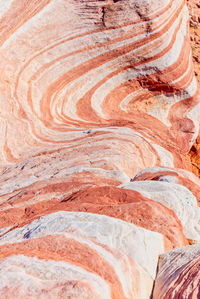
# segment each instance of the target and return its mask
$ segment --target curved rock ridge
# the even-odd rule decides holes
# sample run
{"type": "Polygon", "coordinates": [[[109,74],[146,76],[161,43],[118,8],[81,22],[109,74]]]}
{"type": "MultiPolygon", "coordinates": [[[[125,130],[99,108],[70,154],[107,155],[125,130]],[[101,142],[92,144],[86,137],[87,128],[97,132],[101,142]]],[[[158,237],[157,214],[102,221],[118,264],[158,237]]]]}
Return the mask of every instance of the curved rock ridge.
{"type": "Polygon", "coordinates": [[[181,298],[185,299],[190,298],[199,298],[200,290],[200,244],[188,246],[181,248],[176,249],[162,255],[159,260],[159,265],[157,277],[154,290],[154,294],[153,298],[160,299],[172,299],[181,298]]]}
{"type": "MultiPolygon", "coordinates": [[[[172,210],[157,202],[149,199],[141,195],[137,192],[129,190],[123,190],[115,187],[106,186],[102,187],[92,187],[75,193],[54,204],[51,209],[53,211],[65,210],[70,211],[82,211],[108,215],[109,216],[115,217],[148,229],[159,232],[165,236],[166,245],[166,249],[170,249],[179,246],[186,245],[187,243],[180,220],[172,210]],[[159,218],[159,222],[155,221],[159,218]]],[[[38,216],[38,213],[45,214],[50,211],[40,209],[38,212],[37,206],[29,207],[28,218],[26,214],[20,217],[26,222],[38,216]]],[[[16,220],[12,218],[12,224],[13,226],[16,220]]],[[[196,221],[198,224],[198,215],[196,215],[196,221]]],[[[2,214],[6,217],[7,211],[2,214]]],[[[21,221],[20,226],[25,224],[21,221]]],[[[194,236],[195,232],[193,232],[194,236]]]]}
{"type": "Polygon", "coordinates": [[[45,291],[46,297],[49,293],[52,299],[54,293],[57,298],[71,294],[77,298],[147,298],[150,296],[156,272],[158,255],[164,252],[164,241],[162,235],[157,233],[146,230],[117,219],[100,215],[85,213],[58,212],[44,216],[25,226],[14,230],[1,239],[0,254],[0,261],[1,269],[5,269],[7,275],[1,274],[0,293],[2,298],[11,296],[18,289],[17,298],[26,297],[30,293],[29,286],[32,281],[34,285],[34,293],[37,299],[45,291]],[[8,291],[5,286],[11,283],[18,271],[20,271],[20,277],[8,291]],[[39,285],[36,280],[44,280],[39,285]],[[24,279],[23,285],[19,280],[24,279]],[[66,271],[67,275],[63,276],[66,271]],[[71,291],[74,286],[75,290],[71,291]]]}
{"type": "Polygon", "coordinates": [[[137,191],[142,195],[148,198],[161,203],[161,204],[174,211],[176,215],[180,220],[186,237],[194,242],[200,242],[200,207],[198,207],[197,201],[194,195],[185,187],[177,184],[165,182],[167,181],[163,177],[163,181],[138,181],[132,182],[122,187],[122,188],[129,189],[137,191]]]}
{"type": "Polygon", "coordinates": [[[200,93],[194,73],[189,32],[189,15],[185,0],[40,0],[0,0],[0,203],[0,298],[49,299],[63,298],[84,299],[133,299],[186,298],[199,299],[198,283],[199,245],[184,246],[200,242],[200,180],[191,172],[192,166],[187,154],[197,136],[200,113],[200,93]]]}
{"type": "Polygon", "coordinates": [[[198,203],[198,206],[200,206],[200,181],[194,174],[183,169],[177,169],[158,167],[154,167],[156,168],[147,168],[139,172],[135,177],[130,180],[133,181],[147,181],[151,180],[156,181],[163,181],[169,183],[173,183],[182,185],[189,189],[195,196],[198,203]]]}

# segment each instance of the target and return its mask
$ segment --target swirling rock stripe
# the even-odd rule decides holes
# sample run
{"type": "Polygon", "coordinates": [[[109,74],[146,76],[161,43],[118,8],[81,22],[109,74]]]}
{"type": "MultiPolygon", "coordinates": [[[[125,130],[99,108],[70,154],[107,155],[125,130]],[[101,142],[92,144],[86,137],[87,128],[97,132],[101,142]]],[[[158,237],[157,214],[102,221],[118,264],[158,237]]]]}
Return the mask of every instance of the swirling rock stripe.
{"type": "MultiPolygon", "coordinates": [[[[76,297],[84,295],[88,298],[90,296],[100,298],[146,298],[150,295],[153,277],[155,277],[158,253],[162,252],[164,243],[161,235],[153,232],[138,228],[126,222],[101,215],[82,213],[58,212],[43,217],[21,228],[12,231],[8,239],[5,237],[0,247],[0,254],[1,264],[8,274],[3,276],[1,283],[2,285],[12,281],[12,275],[9,275],[10,270],[17,266],[19,268],[25,268],[25,273],[20,273],[26,282],[29,276],[33,281],[32,275],[44,280],[44,284],[38,286],[34,283],[36,295],[39,296],[46,290],[48,295],[52,284],[51,280],[54,279],[53,291],[58,296],[71,294],[70,287],[73,282],[75,283],[75,290],[71,293],[76,297]],[[143,256],[138,255],[136,248],[145,242],[148,247],[141,248],[143,256]],[[64,277],[59,277],[59,270],[62,274],[63,268],[69,268],[69,273],[64,277]],[[63,288],[61,294],[57,293],[62,282],[63,288]],[[46,264],[47,268],[43,269],[39,275],[38,271],[46,264]],[[149,248],[151,248],[151,254],[147,253],[149,248]],[[151,241],[152,237],[155,240],[153,245],[151,241]],[[59,269],[56,276],[56,267],[60,268],[59,269]],[[102,287],[105,293],[100,292],[102,287]],[[114,236],[109,232],[115,232],[114,236]],[[45,281],[47,277],[50,281],[45,281]],[[134,238],[130,237],[134,234],[134,238]],[[32,264],[34,268],[30,268],[32,264]]],[[[19,289],[18,296],[22,295],[27,296],[30,291],[27,286],[17,281],[15,283],[19,289]]],[[[8,290],[1,288],[1,294],[10,296],[14,293],[12,287],[8,290]]]]}
{"type": "Polygon", "coordinates": [[[74,139],[70,131],[100,126],[107,126],[111,124],[115,126],[126,125],[135,118],[140,126],[147,127],[151,131],[152,121],[155,125],[154,134],[159,134],[160,121],[164,123],[162,131],[167,131],[167,140],[176,143],[177,137],[188,149],[188,144],[193,138],[194,133],[195,117],[187,117],[187,113],[197,102],[197,88],[194,80],[190,49],[186,30],[187,14],[184,1],[168,1],[152,5],[151,1],[146,1],[143,6],[139,7],[137,1],[119,1],[115,3],[111,1],[69,1],[68,6],[64,0],[59,2],[53,1],[24,1],[12,1],[9,8],[2,17],[2,23],[11,24],[3,35],[2,59],[8,64],[2,63],[2,98],[8,98],[7,104],[2,103],[2,109],[5,114],[2,121],[3,132],[2,143],[2,160],[7,161],[21,160],[23,155],[31,156],[33,151],[40,152],[41,148],[65,143],[74,139]],[[54,30],[49,20],[50,14],[54,21],[54,30]],[[18,52],[12,51],[18,44],[20,48],[18,52]],[[55,15],[59,10],[59,18],[55,15]],[[9,23],[9,18],[15,23],[9,23]],[[9,112],[11,105],[13,113],[9,112]],[[158,118],[158,128],[155,127],[158,118]],[[126,13],[127,19],[123,18],[126,13]],[[145,122],[141,121],[144,116],[145,122]],[[22,137],[25,142],[21,143],[22,137]],[[9,124],[7,120],[9,114],[9,124]]]}
{"type": "MultiPolygon", "coordinates": [[[[200,242],[199,196],[200,182],[190,171],[191,165],[186,154],[197,135],[199,111],[199,92],[193,69],[188,27],[188,12],[184,1],[172,0],[152,1],[126,0],[120,1],[98,0],[19,0],[0,1],[0,163],[0,298],[59,298],[68,297],[88,299],[134,299],[161,298],[158,289],[164,280],[163,296],[185,296],[192,293],[192,298],[198,298],[197,286],[198,276],[195,265],[190,261],[192,267],[185,265],[179,275],[183,282],[189,270],[195,277],[195,284],[185,287],[176,277],[173,283],[168,281],[168,269],[158,273],[153,295],[152,293],[159,254],[179,246],[185,255],[188,248],[182,246],[200,242]]],[[[195,250],[194,261],[198,262],[195,250]]],[[[159,272],[164,264],[160,263],[159,272]]]]}

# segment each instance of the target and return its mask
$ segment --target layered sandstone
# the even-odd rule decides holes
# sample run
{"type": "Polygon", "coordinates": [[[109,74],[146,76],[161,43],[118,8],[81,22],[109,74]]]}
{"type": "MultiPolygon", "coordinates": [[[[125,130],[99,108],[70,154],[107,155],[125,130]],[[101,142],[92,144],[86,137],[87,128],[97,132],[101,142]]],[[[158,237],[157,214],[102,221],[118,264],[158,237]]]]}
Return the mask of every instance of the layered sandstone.
{"type": "Polygon", "coordinates": [[[200,244],[194,245],[185,247],[171,251],[161,256],[159,260],[159,264],[158,273],[155,286],[154,294],[154,298],[158,299],[187,298],[199,298],[200,286],[200,274],[199,270],[200,266],[200,244]]]}
{"type": "MultiPolygon", "coordinates": [[[[191,1],[188,1],[188,5],[190,14],[190,28],[191,44],[192,48],[193,60],[195,70],[195,74],[197,78],[197,79],[200,83],[200,6],[199,1],[195,0],[191,1]]],[[[200,153],[199,155],[200,149],[200,132],[199,135],[192,147],[189,154],[191,159],[192,163],[193,172],[199,177],[200,177],[200,153]]]]}
{"type": "MultiPolygon", "coordinates": [[[[196,270],[190,272],[196,282],[185,287],[184,282],[187,278],[187,266],[178,257],[187,254],[189,244],[200,243],[200,180],[191,172],[192,166],[187,154],[198,134],[200,110],[200,96],[193,66],[189,30],[189,14],[184,0],[147,0],[143,1],[135,0],[39,0],[0,0],[0,15],[0,70],[0,129],[1,133],[0,148],[0,298],[37,298],[124,299],[173,298],[188,295],[198,299],[197,286],[200,279],[196,270]],[[176,272],[176,267],[183,278],[179,285],[176,276],[172,286],[168,278],[176,272]],[[173,261],[173,254],[178,254],[173,269],[169,270],[168,265],[173,261]],[[156,279],[156,272],[160,254],[159,271],[156,279]]],[[[198,263],[198,250],[194,251],[190,263],[198,263]]]]}
{"type": "Polygon", "coordinates": [[[191,43],[192,49],[193,59],[195,70],[195,75],[196,75],[198,80],[200,81],[200,5],[198,0],[187,0],[188,8],[189,6],[190,20],[190,29],[191,43]]]}
{"type": "MultiPolygon", "coordinates": [[[[1,285],[10,284],[14,276],[15,268],[19,266],[22,278],[26,281],[30,275],[33,281],[35,276],[45,281],[43,285],[34,284],[37,297],[42,296],[44,289],[47,294],[47,298],[53,298],[52,289],[56,297],[60,298],[71,295],[78,298],[147,298],[151,295],[152,286],[156,273],[158,255],[164,251],[164,241],[162,235],[154,232],[148,231],[120,220],[100,215],[85,213],[58,212],[44,216],[21,228],[15,229],[2,238],[0,250],[1,254],[2,263],[8,273],[8,277],[5,274],[1,285]],[[63,277],[62,272],[68,270],[67,275],[63,277]],[[9,275],[9,271],[13,271],[13,275],[9,275]]],[[[9,295],[14,294],[16,286],[20,289],[19,297],[28,296],[31,292],[26,284],[17,281],[14,287],[9,290],[9,295]]],[[[2,297],[7,295],[7,290],[2,290],[2,297]]]]}

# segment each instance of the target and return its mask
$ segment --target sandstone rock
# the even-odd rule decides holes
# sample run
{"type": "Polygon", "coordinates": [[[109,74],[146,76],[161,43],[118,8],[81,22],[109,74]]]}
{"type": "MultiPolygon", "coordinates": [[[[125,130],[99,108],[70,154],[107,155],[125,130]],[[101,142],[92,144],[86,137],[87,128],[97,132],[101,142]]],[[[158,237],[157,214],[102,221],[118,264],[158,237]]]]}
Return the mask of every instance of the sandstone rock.
{"type": "Polygon", "coordinates": [[[156,272],[158,255],[164,252],[164,242],[163,238],[160,234],[146,230],[120,220],[105,216],[86,213],[82,213],[58,212],[42,217],[27,225],[21,228],[16,229],[4,236],[0,241],[0,268],[6,271],[1,273],[0,291],[1,297],[10,298],[15,293],[16,298],[30,295],[40,296],[45,292],[44,298],[53,298],[54,294],[58,298],[71,295],[75,298],[147,298],[150,296],[156,272]],[[11,284],[19,270],[20,275],[11,288],[5,287],[11,284]],[[33,284],[33,292],[29,289],[32,282],[33,284]],[[23,284],[20,279],[24,280],[23,284]]]}
{"type": "Polygon", "coordinates": [[[190,14],[190,30],[191,42],[193,59],[195,71],[196,76],[200,83],[200,59],[199,61],[200,53],[200,8],[199,1],[197,0],[187,0],[187,2],[190,14]]]}
{"type": "MultiPolygon", "coordinates": [[[[188,0],[188,5],[190,13],[190,31],[191,41],[193,60],[195,72],[195,74],[199,82],[200,82],[200,8],[199,1],[197,0],[190,0],[189,2],[188,0]]],[[[199,177],[200,177],[200,154],[199,156],[200,148],[200,133],[199,135],[192,147],[190,151],[189,155],[191,159],[193,168],[193,172],[199,177]]]]}
{"type": "Polygon", "coordinates": [[[200,159],[199,155],[200,147],[200,137],[199,135],[192,147],[189,153],[190,158],[192,163],[193,169],[192,168],[193,173],[197,174],[195,175],[199,177],[200,177],[200,159]]]}
{"type": "Polygon", "coordinates": [[[138,192],[122,190],[114,187],[94,187],[96,188],[91,188],[78,192],[71,196],[63,200],[63,204],[61,206],[63,210],[78,211],[85,211],[103,214],[121,219],[153,231],[159,232],[165,236],[166,244],[166,249],[185,245],[187,243],[181,223],[175,214],[164,206],[140,195],[138,192]]]}
{"type": "MultiPolygon", "coordinates": [[[[137,192],[129,190],[125,190],[114,187],[106,186],[102,187],[92,187],[75,193],[65,198],[60,202],[52,202],[51,207],[51,212],[60,210],[73,211],[82,211],[102,214],[122,219],[137,225],[160,233],[164,235],[166,244],[165,247],[167,250],[180,246],[187,245],[188,243],[184,234],[182,225],[176,214],[172,210],[157,202],[144,197],[137,192]]],[[[18,213],[20,212],[21,220],[18,225],[21,226],[30,221],[36,218],[40,215],[47,214],[50,210],[50,206],[47,210],[37,205],[29,206],[28,214],[21,209],[17,209],[18,213]]],[[[7,210],[3,214],[2,218],[4,217],[6,222],[6,216],[7,210]]],[[[10,224],[14,225],[14,220],[12,217],[10,224]]],[[[193,228],[193,235],[198,227],[193,228]]],[[[6,229],[9,230],[10,226],[6,229]]]]}
{"type": "Polygon", "coordinates": [[[135,177],[130,180],[133,181],[144,181],[146,180],[161,181],[178,184],[182,185],[188,188],[193,194],[196,198],[199,206],[200,204],[200,182],[199,180],[194,174],[183,169],[173,169],[167,168],[157,167],[155,168],[148,168],[138,173],[135,177]]]}
{"type": "Polygon", "coordinates": [[[199,298],[200,286],[200,245],[198,244],[196,245],[188,246],[171,251],[162,255],[159,260],[159,266],[153,296],[154,299],[174,299],[179,298],[186,299],[190,298],[195,299],[199,298]]]}
{"type": "Polygon", "coordinates": [[[171,182],[168,182],[166,178],[163,178],[163,181],[136,181],[120,187],[127,189],[135,190],[145,197],[153,200],[159,202],[168,208],[174,211],[177,216],[181,222],[186,237],[194,242],[200,242],[200,209],[198,206],[197,201],[193,194],[185,187],[171,182]]]}
{"type": "MultiPolygon", "coordinates": [[[[27,298],[132,299],[149,299],[153,288],[158,258],[164,251],[199,241],[199,226],[200,180],[191,173],[192,165],[187,154],[198,134],[200,107],[200,97],[193,67],[189,31],[189,14],[184,0],[125,0],[121,1],[107,0],[7,0],[0,2],[0,170],[0,297],[9,299],[18,298],[27,298]],[[155,187],[160,190],[161,195],[155,194],[155,187]]],[[[197,32],[194,26],[192,42],[198,44],[197,32]]],[[[191,13],[193,26],[197,20],[196,13],[191,13]]],[[[193,56],[197,64],[198,56],[193,50],[193,56]]]]}
{"type": "MultiPolygon", "coordinates": [[[[139,0],[110,1],[106,0],[76,1],[70,0],[67,6],[65,0],[54,1],[46,0],[32,2],[12,0],[1,11],[1,42],[2,46],[0,64],[1,71],[0,90],[1,127],[0,162],[5,163],[21,161],[51,150],[67,147],[73,150],[77,147],[76,141],[82,139],[84,143],[89,143],[85,132],[93,128],[115,127],[130,127],[163,147],[169,147],[172,154],[181,148],[185,152],[193,142],[198,130],[198,115],[196,105],[199,100],[196,82],[193,75],[189,37],[187,30],[188,14],[184,0],[157,1],[147,0],[141,5],[139,0]]],[[[104,141],[104,147],[108,144],[104,141]]]]}

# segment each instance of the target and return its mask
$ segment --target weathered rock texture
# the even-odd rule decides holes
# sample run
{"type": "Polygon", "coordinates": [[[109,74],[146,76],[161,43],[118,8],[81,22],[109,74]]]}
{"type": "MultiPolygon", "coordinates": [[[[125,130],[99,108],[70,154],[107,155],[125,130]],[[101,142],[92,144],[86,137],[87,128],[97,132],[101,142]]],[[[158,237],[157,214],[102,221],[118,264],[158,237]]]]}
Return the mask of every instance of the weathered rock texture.
{"type": "MultiPolygon", "coordinates": [[[[193,65],[189,31],[189,14],[184,0],[120,0],[39,0],[0,0],[0,7],[0,130],[1,134],[0,147],[0,298],[18,298],[128,299],[168,298],[179,298],[188,294],[197,299],[198,271],[191,271],[196,284],[184,285],[187,278],[187,266],[179,269],[182,281],[176,286],[178,278],[174,278],[174,290],[168,278],[176,267],[169,271],[164,261],[159,263],[159,270],[155,284],[159,255],[167,264],[178,246],[182,256],[187,255],[188,247],[183,246],[200,242],[200,180],[191,172],[192,166],[187,154],[198,134],[200,110],[200,96],[193,65]],[[164,282],[165,289],[158,291],[164,282]]],[[[198,252],[194,251],[191,263],[198,262],[198,252]]],[[[177,269],[182,264],[177,261],[177,269]]]]}
{"type": "MultiPolygon", "coordinates": [[[[193,59],[195,71],[195,75],[200,83],[200,4],[198,0],[194,0],[192,1],[188,1],[188,4],[191,18],[190,19],[190,30],[192,49],[193,59]]],[[[200,176],[200,132],[199,135],[195,142],[190,151],[190,156],[192,163],[193,171],[199,178],[200,176]]]]}
{"type": "Polygon", "coordinates": [[[195,70],[195,74],[200,82],[200,5],[198,0],[187,0],[188,8],[189,6],[190,20],[190,34],[191,38],[192,50],[194,64],[195,70]]]}
{"type": "Polygon", "coordinates": [[[199,155],[200,149],[200,133],[199,135],[195,141],[195,142],[192,147],[189,153],[190,158],[192,163],[192,170],[199,178],[200,176],[200,153],[199,155]]]}
{"type": "Polygon", "coordinates": [[[182,299],[191,298],[199,298],[200,292],[200,244],[196,245],[188,246],[181,248],[177,249],[160,256],[158,273],[155,285],[154,295],[153,298],[165,299],[169,299],[184,298],[182,299]]]}

